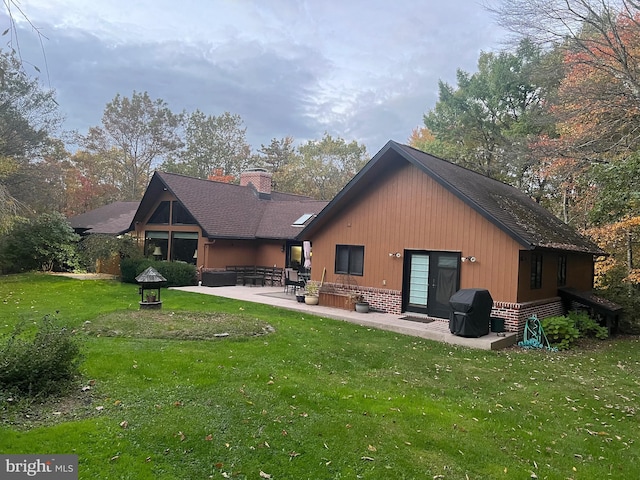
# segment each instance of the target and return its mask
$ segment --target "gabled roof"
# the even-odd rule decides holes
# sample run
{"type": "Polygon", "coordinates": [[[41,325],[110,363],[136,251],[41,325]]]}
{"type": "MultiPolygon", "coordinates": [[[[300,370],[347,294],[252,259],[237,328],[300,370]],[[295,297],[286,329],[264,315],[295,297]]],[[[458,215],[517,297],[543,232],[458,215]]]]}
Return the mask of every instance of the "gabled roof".
{"type": "Polygon", "coordinates": [[[328,203],[316,201],[308,197],[272,191],[270,195],[258,194],[252,186],[243,186],[208,180],[199,179],[182,175],[155,171],[131,224],[143,221],[163,191],[169,191],[193,217],[202,230],[205,237],[212,238],[252,239],[259,238],[294,239],[301,229],[291,227],[292,223],[304,213],[316,214],[328,203]]]}
{"type": "Polygon", "coordinates": [[[67,220],[73,228],[81,233],[118,235],[129,231],[132,220],[140,202],[122,202],[120,201],[109,204],[79,215],[71,217],[67,220]]]}
{"type": "Polygon", "coordinates": [[[408,162],[429,176],[527,249],[539,248],[604,255],[599,247],[556,217],[521,191],[511,186],[473,171],[405,145],[389,141],[342,190],[329,204],[303,231],[298,238],[307,238],[329,221],[333,214],[348,204],[350,200],[363,193],[372,182],[383,175],[387,175],[403,162],[408,162]]]}

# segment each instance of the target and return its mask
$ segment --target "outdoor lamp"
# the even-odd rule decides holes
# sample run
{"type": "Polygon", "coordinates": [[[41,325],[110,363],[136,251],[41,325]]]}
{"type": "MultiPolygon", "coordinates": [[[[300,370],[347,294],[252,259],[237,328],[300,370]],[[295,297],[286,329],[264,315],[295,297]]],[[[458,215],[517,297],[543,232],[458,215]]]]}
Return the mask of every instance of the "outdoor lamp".
{"type": "Polygon", "coordinates": [[[156,246],[152,254],[154,258],[158,259],[162,257],[162,251],[160,246],[156,246]]]}

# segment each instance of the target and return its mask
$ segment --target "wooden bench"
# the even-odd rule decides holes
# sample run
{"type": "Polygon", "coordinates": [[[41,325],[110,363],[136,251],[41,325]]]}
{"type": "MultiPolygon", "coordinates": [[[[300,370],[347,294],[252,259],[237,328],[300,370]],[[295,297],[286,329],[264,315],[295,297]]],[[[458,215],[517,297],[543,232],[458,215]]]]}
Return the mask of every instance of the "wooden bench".
{"type": "Polygon", "coordinates": [[[226,266],[226,270],[229,271],[235,272],[237,276],[237,284],[246,285],[248,281],[251,285],[257,285],[259,283],[264,287],[267,283],[271,286],[283,284],[282,283],[283,268],[277,267],[256,266],[240,265],[232,265],[230,266],[226,266]]]}

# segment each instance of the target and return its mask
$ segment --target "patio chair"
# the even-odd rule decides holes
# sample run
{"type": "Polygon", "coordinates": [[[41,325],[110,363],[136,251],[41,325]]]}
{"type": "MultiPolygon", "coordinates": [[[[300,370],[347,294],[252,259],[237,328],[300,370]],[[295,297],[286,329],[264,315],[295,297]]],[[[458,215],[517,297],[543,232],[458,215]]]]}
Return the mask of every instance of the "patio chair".
{"type": "Polygon", "coordinates": [[[297,271],[290,269],[286,269],[285,272],[284,293],[289,293],[289,287],[293,287],[293,293],[295,294],[298,288],[304,288],[305,284],[304,279],[300,278],[297,271]]]}

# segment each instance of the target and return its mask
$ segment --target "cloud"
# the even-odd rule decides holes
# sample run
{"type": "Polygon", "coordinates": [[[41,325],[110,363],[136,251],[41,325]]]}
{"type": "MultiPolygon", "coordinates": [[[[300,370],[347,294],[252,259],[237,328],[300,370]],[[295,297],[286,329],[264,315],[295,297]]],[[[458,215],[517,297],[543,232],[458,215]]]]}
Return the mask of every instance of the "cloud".
{"type": "MultiPolygon", "coordinates": [[[[455,72],[458,67],[473,72],[480,50],[496,44],[500,34],[474,0],[462,0],[456,3],[372,0],[366,3],[331,0],[320,2],[216,2],[216,8],[207,2],[144,1],[131,4],[79,4],[74,0],[28,0],[34,19],[49,39],[44,44],[51,82],[66,120],[66,127],[85,133],[90,126],[99,125],[104,108],[118,93],[129,97],[133,91],[147,91],[152,98],[162,98],[174,112],[199,110],[209,115],[219,115],[227,111],[241,116],[247,128],[247,138],[255,150],[272,139],[291,135],[299,142],[321,138],[324,132],[366,144],[371,155],[389,139],[406,141],[414,127],[422,123],[422,115],[436,104],[438,79],[455,84],[455,72]]],[[[20,32],[24,52],[38,63],[42,57],[35,35],[26,29],[20,32]]]]}

